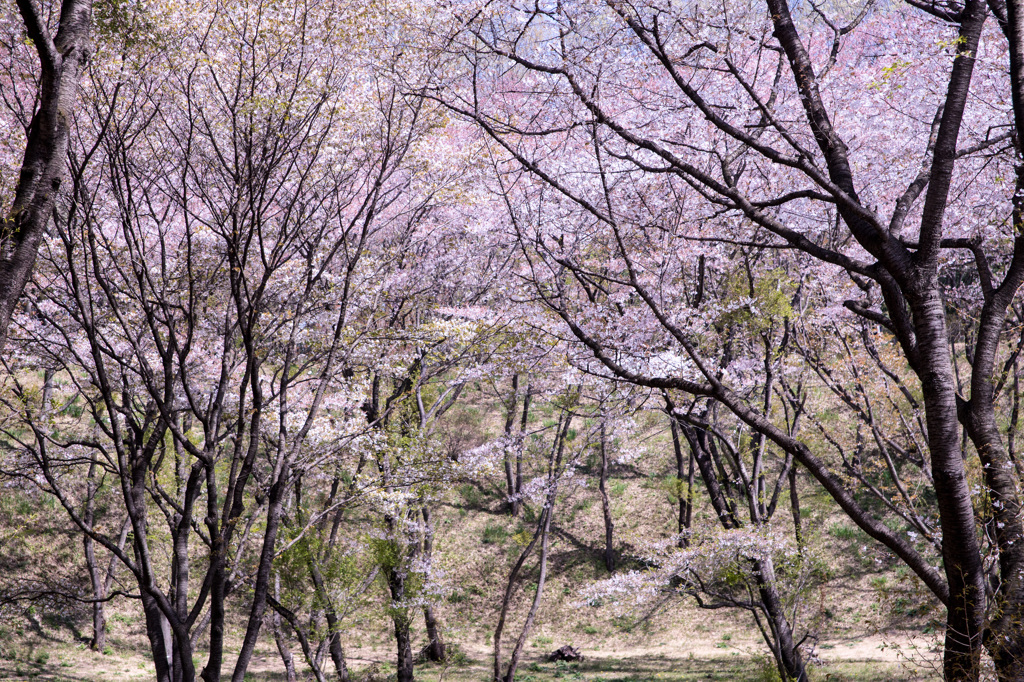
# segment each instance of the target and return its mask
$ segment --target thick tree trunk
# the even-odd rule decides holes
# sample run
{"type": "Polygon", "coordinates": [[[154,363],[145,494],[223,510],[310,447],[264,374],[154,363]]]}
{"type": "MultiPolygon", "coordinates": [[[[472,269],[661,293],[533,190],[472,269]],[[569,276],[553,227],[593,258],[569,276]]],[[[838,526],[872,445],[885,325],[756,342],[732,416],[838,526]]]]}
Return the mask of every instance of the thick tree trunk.
{"type": "Polygon", "coordinates": [[[955,378],[949,353],[944,304],[935,281],[926,294],[911,302],[921,363],[920,376],[925,407],[930,457],[942,533],[942,556],[950,597],[947,612],[944,663],[944,671],[947,681],[978,680],[986,599],[983,569],[970,488],[967,480],[960,439],[955,378]]]}
{"type": "Polygon", "coordinates": [[[146,633],[149,640],[154,662],[155,672],[157,682],[172,682],[172,676],[170,662],[172,652],[168,650],[168,643],[161,622],[162,618],[154,599],[144,591],[141,592],[141,598],[146,624],[146,633]]]}
{"type": "MultiPolygon", "coordinates": [[[[396,682],[411,682],[414,678],[414,662],[411,638],[411,620],[408,607],[405,603],[407,596],[407,566],[415,557],[419,545],[413,544],[410,552],[404,544],[394,548],[397,557],[405,557],[405,560],[396,560],[393,565],[385,567],[385,575],[392,602],[389,608],[393,624],[397,658],[396,663],[397,673],[396,682]]],[[[398,520],[386,516],[387,526],[390,530],[392,537],[401,539],[401,534],[398,530],[398,520]]],[[[403,542],[397,539],[392,542],[403,542]]]]}
{"type": "Polygon", "coordinates": [[[1015,188],[1011,218],[1015,236],[1012,262],[1002,283],[994,291],[986,292],[986,300],[981,315],[972,373],[967,426],[980,458],[990,494],[999,552],[1000,582],[989,618],[985,640],[1001,682],[1024,682],[1024,530],[1021,517],[1020,467],[1013,457],[1015,428],[1019,413],[1020,400],[1016,356],[1013,362],[1013,404],[1010,429],[1005,447],[995,418],[993,376],[1000,338],[1005,326],[1007,311],[1024,281],[1024,143],[1019,132],[1024,128],[1024,8],[1020,0],[1007,0],[1004,17],[995,12],[1008,42],[1011,95],[1015,129],[1015,188]]]}
{"type": "Polygon", "coordinates": [[[333,609],[329,609],[326,613],[329,630],[329,638],[328,649],[335,671],[338,682],[349,682],[350,676],[341,641],[340,624],[333,609]]]}
{"type": "Polygon", "coordinates": [[[401,605],[405,598],[405,576],[400,570],[394,568],[388,570],[387,579],[393,602],[391,609],[397,652],[397,682],[412,682],[414,678],[414,663],[410,630],[410,620],[407,608],[401,605]]]}
{"type": "Polygon", "coordinates": [[[441,630],[439,622],[433,610],[432,606],[426,605],[423,610],[424,614],[425,626],[428,638],[428,643],[426,649],[426,655],[428,660],[435,662],[441,662],[447,659],[447,654],[444,642],[441,634],[441,630]]]}
{"type": "Polygon", "coordinates": [[[32,270],[40,242],[53,212],[58,191],[65,175],[70,122],[82,75],[91,53],[90,30],[92,4],[91,0],[65,0],[61,7],[57,33],[52,37],[33,0],[17,0],[28,37],[35,46],[40,59],[41,71],[37,95],[38,107],[33,116],[28,131],[25,152],[11,209],[0,230],[0,352],[5,344],[10,319],[32,270]]]}
{"type": "Polygon", "coordinates": [[[209,622],[209,652],[207,662],[201,673],[201,678],[206,682],[219,682],[221,668],[223,661],[223,647],[225,630],[226,568],[226,548],[223,537],[213,516],[208,521],[211,543],[210,551],[211,575],[209,622]]]}
{"type": "Polygon", "coordinates": [[[1005,322],[1005,314],[995,314],[992,320],[988,314],[993,306],[991,300],[983,308],[974,358],[971,398],[967,405],[965,425],[978,454],[991,500],[991,510],[993,531],[999,551],[999,585],[990,608],[988,629],[985,635],[985,644],[994,661],[1000,680],[1017,682],[1024,680],[1024,530],[1017,469],[1009,455],[996,420],[992,379],[993,362],[999,345],[999,338],[1005,322]]]}
{"type": "Polygon", "coordinates": [[[754,571],[758,584],[758,591],[770,622],[771,633],[775,641],[766,642],[777,654],[777,662],[784,679],[796,682],[808,682],[804,663],[795,642],[792,629],[785,614],[785,608],[777,589],[777,581],[772,560],[767,556],[754,562],[754,571]]]}

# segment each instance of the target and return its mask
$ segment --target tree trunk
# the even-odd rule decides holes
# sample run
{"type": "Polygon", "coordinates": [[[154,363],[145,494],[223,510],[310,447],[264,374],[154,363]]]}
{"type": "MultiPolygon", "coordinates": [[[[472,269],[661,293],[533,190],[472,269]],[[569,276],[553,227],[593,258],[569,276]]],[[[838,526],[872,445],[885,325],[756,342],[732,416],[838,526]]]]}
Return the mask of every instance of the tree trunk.
{"type": "MultiPolygon", "coordinates": [[[[275,610],[271,617],[271,625],[276,645],[286,672],[286,682],[296,682],[297,679],[295,669],[293,656],[287,645],[284,630],[282,626],[280,613],[275,610]]],[[[275,572],[274,585],[274,599],[279,602],[280,596],[280,576],[275,572]]]]}
{"type": "Polygon", "coordinates": [[[538,527],[530,544],[524,549],[510,575],[503,602],[502,610],[494,636],[494,682],[514,682],[516,669],[541,600],[546,577],[550,525],[556,499],[565,442],[573,417],[570,413],[563,413],[549,463],[548,478],[548,493],[545,497],[545,505],[538,523],[538,527]],[[536,545],[539,537],[541,542],[538,585],[529,613],[514,647],[504,675],[501,674],[501,656],[500,639],[511,598],[514,581],[526,558],[536,545]]]}
{"type": "Polygon", "coordinates": [[[922,385],[930,456],[941,527],[943,564],[950,596],[947,612],[944,661],[944,673],[948,681],[978,680],[986,599],[983,569],[970,488],[968,483],[961,449],[955,380],[948,348],[945,312],[937,281],[933,281],[926,294],[911,303],[916,328],[921,367],[918,372],[922,385]]]}
{"type": "Polygon", "coordinates": [[[531,554],[542,533],[545,518],[542,514],[530,543],[523,549],[509,574],[502,600],[498,621],[493,636],[493,657],[492,682],[501,682],[503,678],[502,671],[502,663],[501,640],[511,602],[516,581],[527,557],[531,554]]]}
{"type": "Polygon", "coordinates": [[[688,454],[684,457],[678,424],[675,418],[670,413],[670,428],[676,464],[677,478],[681,482],[685,480],[687,486],[685,496],[678,489],[678,508],[677,531],[679,535],[678,546],[685,549],[689,543],[689,531],[691,526],[693,501],[693,490],[695,474],[693,448],[688,449],[688,454]]]}
{"type": "MultiPolygon", "coordinates": [[[[424,609],[425,625],[428,637],[428,643],[426,651],[428,660],[439,662],[446,660],[447,654],[438,620],[430,604],[425,604],[424,609]]],[[[431,515],[428,508],[424,507],[422,511],[424,522],[423,553],[428,565],[432,559],[433,538],[434,532],[431,515]]]]}
{"type": "Polygon", "coordinates": [[[337,678],[339,682],[349,682],[350,677],[341,641],[340,623],[335,609],[329,598],[319,567],[314,563],[314,559],[310,556],[309,565],[319,599],[323,603],[328,629],[328,650],[335,668],[337,678]]]}
{"type": "Polygon", "coordinates": [[[397,682],[412,682],[414,678],[414,663],[410,631],[410,620],[407,608],[401,605],[405,598],[405,575],[396,568],[390,568],[387,573],[387,579],[393,602],[391,609],[397,650],[397,682]]]}
{"type": "MultiPolygon", "coordinates": [[[[95,554],[94,542],[90,534],[85,534],[83,538],[85,559],[90,578],[93,594],[92,612],[93,628],[93,636],[90,643],[90,648],[94,651],[102,651],[105,646],[105,632],[106,624],[104,602],[106,595],[105,582],[102,578],[95,554]]],[[[95,479],[97,465],[95,453],[87,472],[86,505],[82,520],[89,529],[93,528],[95,521],[94,515],[97,486],[95,479]]],[[[44,405],[48,404],[48,400],[44,397],[44,405]]]]}
{"type": "Polygon", "coordinates": [[[226,611],[225,607],[226,591],[226,546],[215,517],[210,516],[207,522],[210,532],[211,545],[210,549],[211,577],[209,621],[209,650],[207,662],[201,673],[201,678],[206,682],[219,682],[223,656],[224,627],[226,611]]]}
{"type": "Polygon", "coordinates": [[[266,527],[253,592],[253,599],[245,635],[232,676],[232,682],[243,682],[246,671],[255,647],[265,611],[270,582],[270,576],[276,543],[276,539],[289,473],[289,466],[285,463],[279,467],[275,483],[271,486],[269,494],[266,527]]]}
{"type": "Polygon", "coordinates": [[[440,629],[439,622],[430,605],[425,605],[423,610],[426,630],[428,637],[428,644],[426,650],[427,659],[434,662],[440,662],[445,661],[447,657],[447,653],[440,629]]]}
{"type": "Polygon", "coordinates": [[[607,437],[606,426],[603,421],[601,427],[600,445],[601,465],[599,481],[599,489],[601,493],[605,532],[605,541],[604,560],[606,568],[610,573],[615,571],[615,560],[613,540],[614,526],[609,498],[606,488],[606,484],[608,468],[607,455],[607,437]]]}
{"type": "Polygon", "coordinates": [[[513,515],[518,515],[520,509],[522,504],[521,497],[523,482],[523,451],[525,447],[526,432],[529,415],[529,411],[532,395],[532,385],[528,384],[523,401],[523,405],[520,422],[520,429],[517,438],[516,457],[515,490],[515,498],[513,511],[513,515]]]}
{"type": "Polygon", "coordinates": [[[44,380],[42,398],[42,404],[40,410],[40,416],[45,417],[49,415],[50,410],[54,385],[54,370],[47,368],[44,372],[44,380]]]}
{"type": "MultiPolygon", "coordinates": [[[[793,635],[792,627],[787,618],[784,604],[778,590],[778,582],[771,556],[766,551],[762,557],[750,558],[761,606],[768,619],[768,629],[763,628],[756,612],[755,617],[764,638],[776,661],[777,667],[783,679],[799,682],[806,682],[807,678],[805,668],[793,635]]],[[[708,442],[709,436],[705,430],[678,421],[673,412],[674,406],[666,393],[666,409],[670,417],[674,440],[681,448],[680,433],[688,443],[692,459],[696,461],[703,482],[723,529],[739,528],[743,526],[718,484],[717,471],[722,469],[721,463],[716,467],[712,459],[717,458],[708,442]]],[[[755,479],[751,479],[744,489],[748,499],[759,497],[761,488],[755,479]]],[[[759,505],[751,503],[749,509],[751,524],[756,527],[758,519],[762,519],[759,505]]],[[[681,470],[681,455],[677,452],[677,464],[681,470]]]]}
{"type": "Polygon", "coordinates": [[[295,614],[282,605],[281,605],[276,596],[268,597],[268,603],[274,610],[276,615],[284,618],[288,623],[298,640],[307,663],[310,667],[313,675],[317,682],[327,682],[317,661],[317,656],[313,651],[309,643],[309,639],[303,631],[295,614]]]}
{"type": "MultiPolygon", "coordinates": [[[[796,682],[807,682],[807,676],[802,658],[794,640],[792,629],[785,615],[785,608],[778,593],[773,563],[769,555],[754,561],[754,570],[758,585],[758,590],[770,622],[771,631],[777,646],[778,665],[784,679],[796,682]]],[[[769,640],[768,646],[777,650],[769,640]]]]}
{"type": "Polygon", "coordinates": [[[384,567],[392,603],[389,607],[393,624],[397,651],[397,675],[396,682],[411,682],[414,678],[414,662],[410,630],[411,624],[409,609],[405,602],[407,595],[406,580],[408,576],[407,566],[415,557],[419,545],[414,543],[408,552],[403,540],[397,538],[402,538],[397,520],[389,516],[386,520],[394,543],[404,543],[395,546],[396,558],[393,565],[384,567]],[[397,557],[405,557],[404,561],[397,557]]]}
{"type": "Polygon", "coordinates": [[[57,33],[52,38],[33,0],[19,0],[18,4],[28,37],[36,49],[40,60],[41,70],[37,95],[38,107],[31,120],[27,134],[27,142],[13,202],[0,234],[0,352],[5,344],[10,319],[32,270],[40,242],[53,212],[58,191],[65,175],[70,122],[82,75],[91,53],[90,32],[92,5],[91,0],[65,0],[61,6],[57,33]]]}
{"type": "Polygon", "coordinates": [[[154,662],[155,672],[157,682],[172,682],[170,659],[172,652],[168,650],[168,644],[162,626],[162,618],[154,599],[144,589],[141,593],[141,598],[146,624],[146,633],[149,640],[154,662]]]}
{"type": "Polygon", "coordinates": [[[512,393],[505,406],[506,410],[506,417],[504,425],[504,454],[503,461],[506,480],[508,509],[513,516],[518,515],[519,507],[517,500],[517,491],[514,477],[512,455],[513,431],[518,403],[519,374],[514,374],[512,380],[512,393]]]}
{"type": "Polygon", "coordinates": [[[271,624],[276,646],[285,668],[286,682],[296,682],[297,680],[293,656],[287,645],[281,623],[281,619],[279,614],[275,612],[271,617],[271,624]]]}
{"type": "Polygon", "coordinates": [[[799,553],[803,555],[804,545],[801,516],[797,483],[796,463],[792,462],[788,473],[792,516],[794,525],[794,534],[799,553]]]}
{"type": "Polygon", "coordinates": [[[508,666],[504,678],[504,682],[515,682],[515,673],[526,641],[533,626],[534,620],[541,601],[543,590],[546,580],[551,518],[554,501],[553,496],[549,496],[549,505],[544,514],[545,518],[541,538],[541,551],[539,561],[539,574],[536,592],[525,622],[511,654],[508,666]]]}

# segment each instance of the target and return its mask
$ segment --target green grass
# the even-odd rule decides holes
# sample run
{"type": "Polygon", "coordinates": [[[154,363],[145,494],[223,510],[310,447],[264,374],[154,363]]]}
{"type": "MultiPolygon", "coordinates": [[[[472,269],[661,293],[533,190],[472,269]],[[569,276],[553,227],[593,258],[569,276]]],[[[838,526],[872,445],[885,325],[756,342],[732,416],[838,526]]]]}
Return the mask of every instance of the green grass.
{"type": "Polygon", "coordinates": [[[485,544],[502,544],[508,536],[508,531],[504,526],[496,524],[488,523],[483,530],[482,541],[485,544]]]}
{"type": "Polygon", "coordinates": [[[837,539],[849,542],[857,539],[860,537],[860,533],[859,529],[839,523],[836,523],[829,526],[828,533],[837,539]]]}

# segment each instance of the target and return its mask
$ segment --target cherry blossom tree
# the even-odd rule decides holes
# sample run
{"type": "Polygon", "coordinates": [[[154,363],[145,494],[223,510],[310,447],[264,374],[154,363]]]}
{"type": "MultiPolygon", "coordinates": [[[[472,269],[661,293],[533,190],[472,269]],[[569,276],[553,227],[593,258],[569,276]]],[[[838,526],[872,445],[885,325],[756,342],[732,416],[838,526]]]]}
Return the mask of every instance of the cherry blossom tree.
{"type": "MultiPolygon", "coordinates": [[[[590,372],[721,404],[781,454],[803,467],[864,531],[901,559],[947,609],[943,671],[949,680],[978,679],[983,646],[1003,679],[1018,680],[1024,672],[1024,552],[1018,476],[997,417],[1005,361],[1017,355],[1004,342],[1008,314],[1024,276],[1024,243],[1020,235],[1020,200],[1024,176],[1016,130],[1023,114],[1019,9],[1013,2],[912,2],[907,6],[809,4],[795,11],[785,0],[710,3],[608,2],[515,4],[499,12],[488,6],[454,9],[467,28],[449,42],[455,76],[439,98],[482,129],[503,161],[502,189],[509,197],[509,213],[526,255],[523,276],[534,282],[536,295],[582,349],[575,362],[590,372]],[[920,522],[934,529],[942,565],[936,569],[931,554],[858,502],[856,465],[844,456],[843,444],[793,435],[761,396],[773,385],[794,399],[799,362],[772,369],[770,345],[753,355],[734,351],[725,320],[743,310],[757,318],[765,313],[754,291],[770,274],[756,269],[746,296],[706,295],[708,277],[736,278],[740,253],[772,253],[779,267],[818,286],[802,325],[869,324],[899,356],[900,367],[880,366],[905,383],[920,417],[920,448],[902,451],[934,496],[935,515],[920,522]],[[946,304],[951,261],[968,270],[981,307],[972,325],[970,353],[951,343],[946,304]],[[979,518],[991,513],[992,534],[979,535],[979,518]],[[999,561],[986,563],[985,543],[991,543],[999,561]],[[956,366],[970,374],[958,389],[956,366]]],[[[877,420],[867,425],[882,442],[871,457],[896,456],[877,420]]],[[[861,348],[869,357],[879,337],[861,348]]]]}
{"type": "MultiPolygon", "coordinates": [[[[421,224],[456,169],[446,158],[447,174],[431,175],[422,140],[435,123],[424,112],[425,100],[404,98],[387,73],[401,49],[357,30],[370,10],[387,26],[387,9],[360,5],[285,6],[256,2],[231,5],[153,4],[135,18],[153,30],[113,33],[96,66],[69,159],[72,181],[53,236],[45,242],[25,313],[16,318],[18,353],[8,364],[12,393],[6,407],[20,418],[4,435],[38,475],[29,479],[57,500],[82,533],[132,574],[159,680],[194,680],[193,654],[201,637],[208,639],[209,654],[200,676],[207,681],[222,679],[229,599],[245,609],[243,641],[230,678],[243,679],[273,595],[274,560],[282,549],[281,522],[297,481],[316,482],[315,471],[344,467],[347,454],[375,440],[361,406],[371,398],[374,381],[351,368],[389,347],[374,336],[397,312],[381,305],[396,261],[413,258],[438,266],[426,253],[409,253],[407,235],[421,224]],[[83,401],[85,414],[72,420],[42,405],[24,376],[37,366],[55,369],[65,387],[44,399],[83,401]],[[120,517],[89,512],[97,486],[131,523],[127,539],[119,539],[120,517]]],[[[314,527],[345,500],[303,510],[296,518],[314,527]]],[[[300,542],[304,528],[292,529],[287,542],[300,542]]]]}

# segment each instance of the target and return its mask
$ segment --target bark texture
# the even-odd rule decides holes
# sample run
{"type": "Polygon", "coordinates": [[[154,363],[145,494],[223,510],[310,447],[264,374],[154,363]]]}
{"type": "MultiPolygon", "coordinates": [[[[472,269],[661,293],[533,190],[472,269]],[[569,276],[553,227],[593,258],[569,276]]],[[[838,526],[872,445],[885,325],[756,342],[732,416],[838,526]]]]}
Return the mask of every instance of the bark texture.
{"type": "Polygon", "coordinates": [[[66,162],[72,112],[78,94],[80,81],[91,54],[91,0],[67,0],[62,4],[56,33],[52,35],[33,0],[18,0],[18,5],[28,36],[36,47],[41,67],[37,97],[38,105],[27,130],[27,142],[12,207],[0,231],[0,352],[5,344],[11,316],[31,274],[40,243],[55,208],[58,193],[66,174],[66,162]]]}

